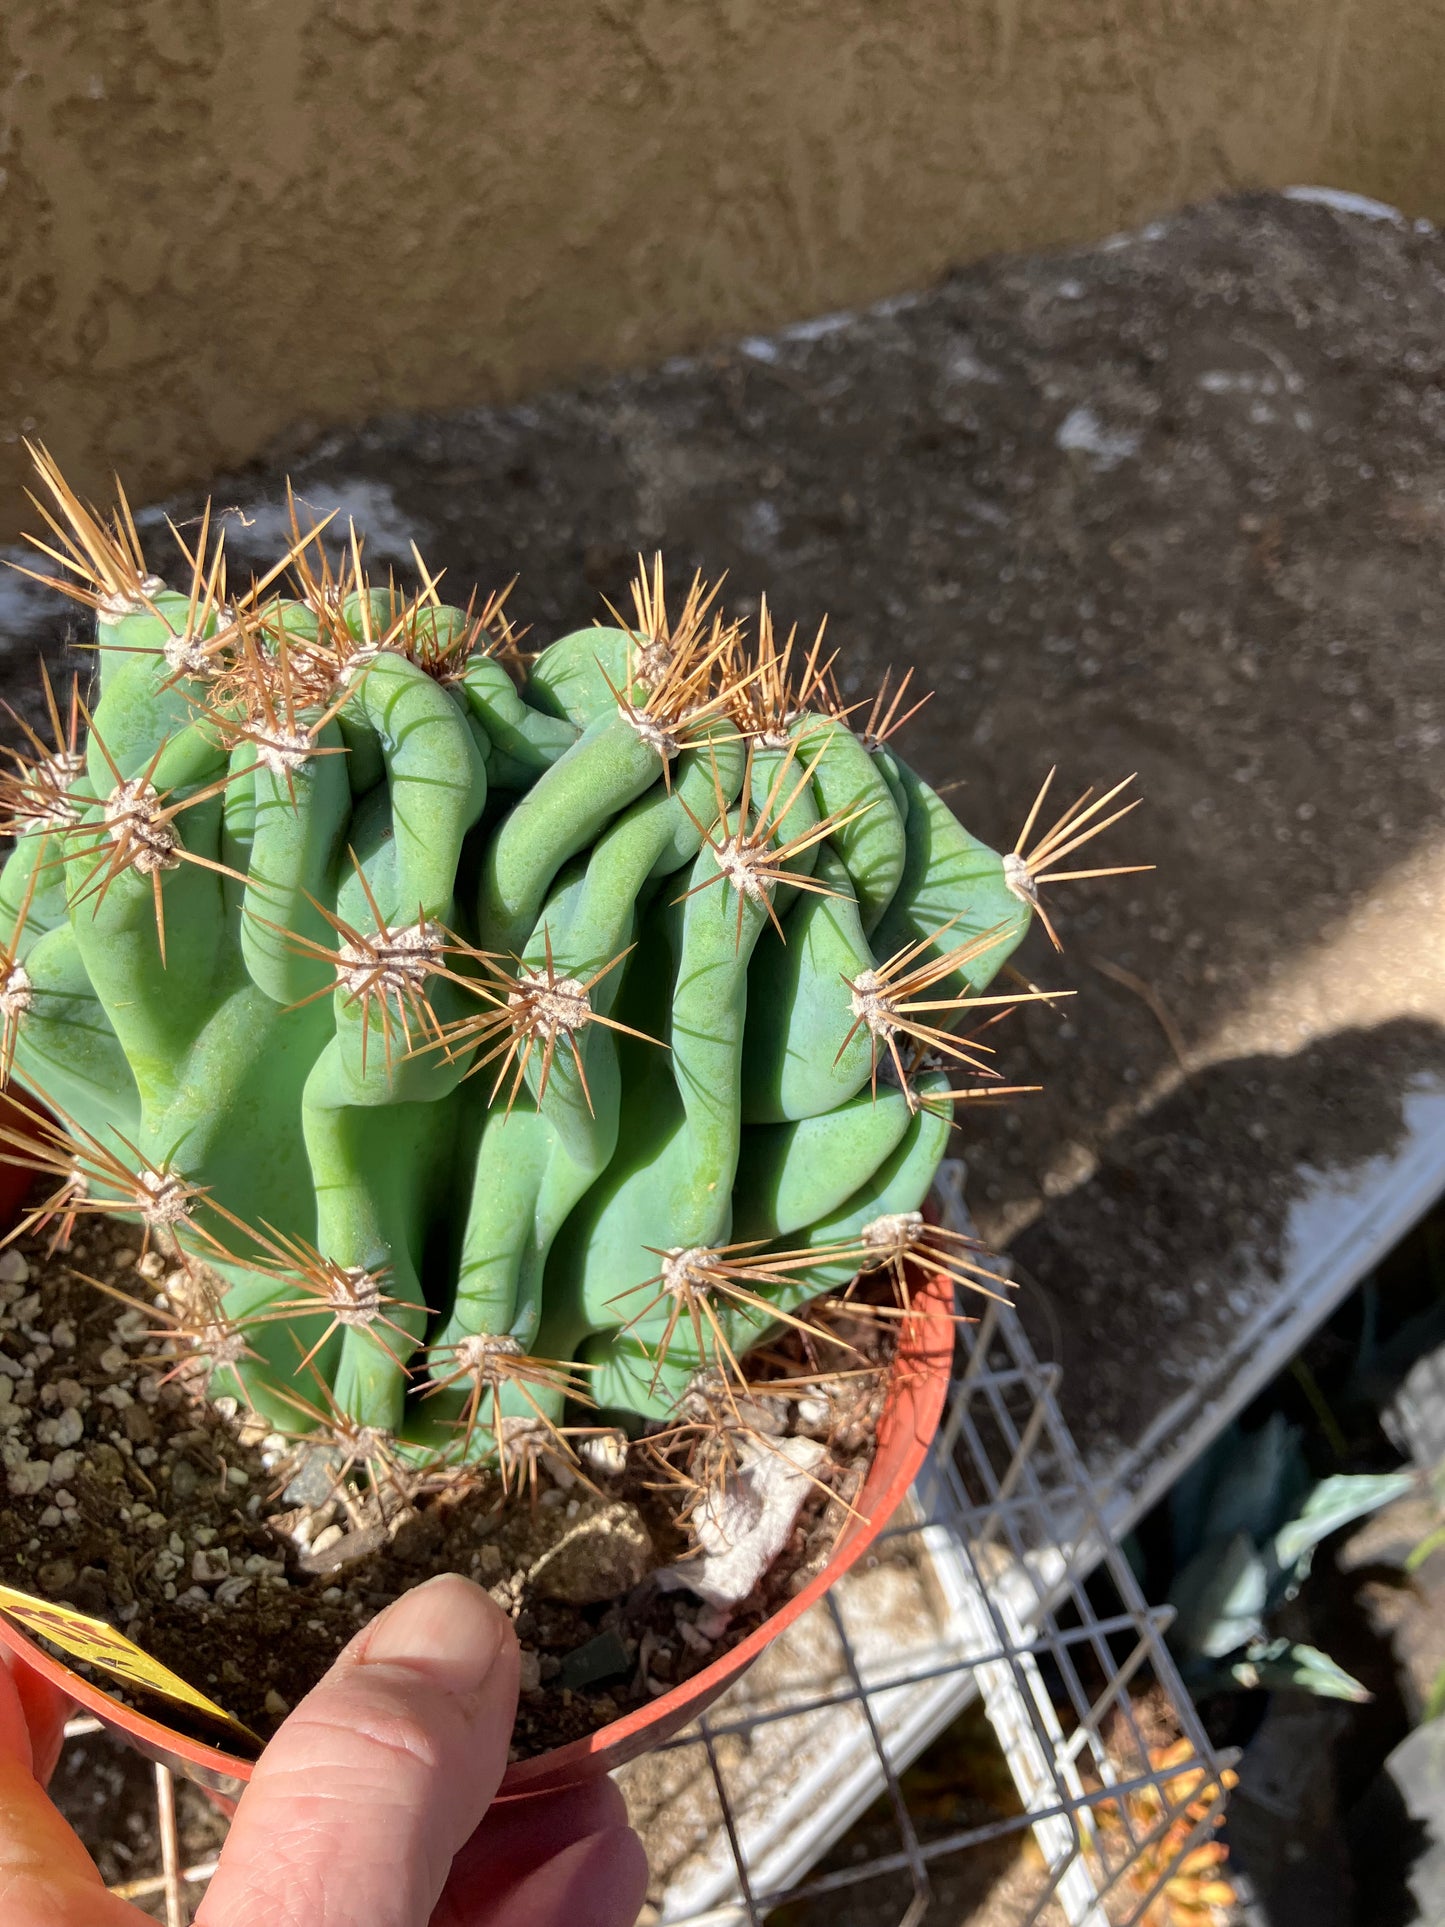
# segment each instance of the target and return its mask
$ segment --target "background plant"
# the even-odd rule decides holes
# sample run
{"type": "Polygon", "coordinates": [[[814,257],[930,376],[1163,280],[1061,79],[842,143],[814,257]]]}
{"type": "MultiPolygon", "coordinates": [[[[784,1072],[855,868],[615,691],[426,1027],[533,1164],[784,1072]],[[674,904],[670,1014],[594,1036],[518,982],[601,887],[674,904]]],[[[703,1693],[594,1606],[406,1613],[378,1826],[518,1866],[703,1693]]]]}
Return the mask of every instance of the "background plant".
{"type": "Polygon", "coordinates": [[[1168,1595],[1178,1614],[1169,1636],[1194,1690],[1294,1686],[1324,1697],[1358,1700],[1370,1697],[1361,1683],[1317,1647],[1270,1633],[1269,1618],[1298,1593],[1308,1576],[1315,1549],[1337,1529],[1366,1516],[1415,1488],[1412,1472],[1333,1475],[1312,1481],[1297,1428],[1278,1412],[1252,1433],[1232,1424],[1178,1483],[1169,1499],[1177,1573],[1168,1595]]]}

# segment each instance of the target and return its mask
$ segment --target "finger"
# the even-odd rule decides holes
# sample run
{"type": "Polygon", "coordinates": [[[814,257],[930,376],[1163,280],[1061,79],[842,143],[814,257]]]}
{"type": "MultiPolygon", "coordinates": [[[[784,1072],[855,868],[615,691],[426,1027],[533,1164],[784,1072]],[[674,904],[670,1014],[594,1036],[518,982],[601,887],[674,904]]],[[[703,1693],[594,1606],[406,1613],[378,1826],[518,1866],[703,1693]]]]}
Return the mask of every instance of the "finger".
{"type": "Polygon", "coordinates": [[[141,1927],[136,1911],[106,1892],[99,1874],[78,1839],[46,1797],[32,1771],[29,1734],[19,1690],[8,1669],[0,1665],[0,1920],[8,1927],[141,1927]]]}
{"type": "Polygon", "coordinates": [[[426,1927],[457,1853],[490,1805],[505,1768],[517,1697],[519,1654],[510,1622],[481,1589],[456,1575],[443,1575],[404,1595],[357,1636],[267,1746],[244,1796],[196,1927],[426,1927]]]}
{"type": "MultiPolygon", "coordinates": [[[[35,1778],[43,1786],[48,1785],[64,1743],[64,1727],[73,1705],[66,1695],[43,1676],[11,1653],[4,1653],[0,1658],[12,1678],[29,1737],[30,1764],[35,1778]]],[[[4,1751],[4,1739],[0,1736],[0,1751],[4,1751]]]]}
{"type": "Polygon", "coordinates": [[[434,1927],[579,1927],[632,1927],[646,1897],[648,1870],[641,1842],[629,1826],[613,1826],[572,1843],[506,1889],[479,1893],[470,1912],[458,1912],[452,1921],[441,1913],[434,1927]]]}
{"type": "Polygon", "coordinates": [[[470,1927],[473,1921],[489,1918],[481,1902],[512,1890],[557,1853],[592,1835],[627,1826],[626,1804],[618,1787],[604,1774],[553,1793],[506,1801],[492,1808],[457,1857],[432,1927],[470,1927]]]}

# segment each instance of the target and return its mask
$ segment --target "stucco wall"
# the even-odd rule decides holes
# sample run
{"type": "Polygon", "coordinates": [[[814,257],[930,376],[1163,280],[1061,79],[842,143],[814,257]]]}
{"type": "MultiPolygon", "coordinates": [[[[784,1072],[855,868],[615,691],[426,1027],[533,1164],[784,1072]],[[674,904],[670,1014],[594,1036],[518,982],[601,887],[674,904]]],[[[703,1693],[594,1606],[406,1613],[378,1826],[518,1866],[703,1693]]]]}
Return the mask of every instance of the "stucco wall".
{"type": "Polygon", "coordinates": [[[1445,11],[1416,0],[760,0],[4,0],[0,44],[0,540],[18,515],[19,434],[40,433],[88,486],[117,466],[141,497],[255,452],[282,426],[507,396],[578,369],[630,363],[914,285],[979,252],[1091,236],[1222,187],[1327,179],[1429,214],[1445,211],[1445,11]]]}

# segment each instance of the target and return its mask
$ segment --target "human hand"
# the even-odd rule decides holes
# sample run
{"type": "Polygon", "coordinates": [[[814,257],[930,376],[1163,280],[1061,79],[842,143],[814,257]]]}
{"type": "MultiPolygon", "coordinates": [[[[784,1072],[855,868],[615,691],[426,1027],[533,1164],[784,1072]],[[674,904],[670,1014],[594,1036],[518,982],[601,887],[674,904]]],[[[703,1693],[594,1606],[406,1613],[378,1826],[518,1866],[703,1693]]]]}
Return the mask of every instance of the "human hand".
{"type": "MultiPolygon", "coordinates": [[[[632,1927],[645,1895],[646,1862],[617,1788],[607,1777],[488,1812],[506,1765],[518,1689],[519,1653],[510,1621],[477,1586],[445,1574],[406,1594],[358,1634],[270,1742],[239,1805],[219,1866],[197,1915],[196,1927],[632,1927]]],[[[65,1703],[35,1675],[0,1665],[0,1919],[9,1927],[139,1927],[146,1917],[105,1891],[93,1862],[42,1790],[59,1750],[65,1703]]]]}

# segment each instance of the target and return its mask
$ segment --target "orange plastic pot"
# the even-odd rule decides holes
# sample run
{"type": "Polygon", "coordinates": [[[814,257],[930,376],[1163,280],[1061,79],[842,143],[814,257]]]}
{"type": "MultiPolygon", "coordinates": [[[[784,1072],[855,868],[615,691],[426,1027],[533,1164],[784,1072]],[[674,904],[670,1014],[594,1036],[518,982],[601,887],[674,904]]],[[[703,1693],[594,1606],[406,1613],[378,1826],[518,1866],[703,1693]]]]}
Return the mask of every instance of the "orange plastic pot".
{"type": "MultiPolygon", "coordinates": [[[[0,1225],[9,1228],[16,1222],[34,1180],[34,1172],[16,1163],[0,1161],[0,1225]]],[[[6,1089],[0,1087],[0,1128],[28,1135],[32,1127],[31,1112],[19,1107],[6,1089]]]]}
{"type": "MultiPolygon", "coordinates": [[[[954,1338],[952,1284],[936,1275],[913,1292],[913,1313],[901,1322],[899,1347],[878,1426],[875,1459],[828,1563],[802,1589],[749,1636],[680,1685],[582,1739],[513,1765],[506,1772],[499,1799],[531,1797],[615,1768],[671,1738],[709,1706],[781,1632],[809,1608],[872,1546],[907,1492],[921,1466],[939,1422],[949,1380],[954,1338]]],[[[0,1615],[0,1644],[145,1754],[202,1784],[227,1807],[254,1770],[252,1761],[179,1732],[131,1708],[73,1672],[0,1615]]]]}

